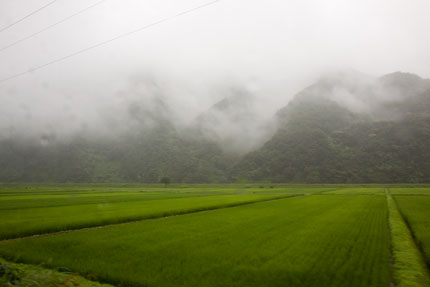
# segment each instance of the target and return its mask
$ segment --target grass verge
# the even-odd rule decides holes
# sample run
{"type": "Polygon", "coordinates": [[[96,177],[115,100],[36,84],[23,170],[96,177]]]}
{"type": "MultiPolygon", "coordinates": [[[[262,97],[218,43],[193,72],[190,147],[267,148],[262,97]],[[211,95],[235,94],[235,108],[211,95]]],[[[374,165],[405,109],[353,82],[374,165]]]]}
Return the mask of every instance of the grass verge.
{"type": "Polygon", "coordinates": [[[409,230],[400,213],[392,196],[386,190],[386,195],[389,214],[389,224],[391,233],[392,245],[392,251],[394,259],[394,263],[393,267],[395,284],[399,287],[417,287],[430,286],[430,279],[422,255],[416,245],[409,230]]]}
{"type": "Polygon", "coordinates": [[[46,287],[108,287],[112,286],[88,280],[76,274],[73,274],[69,272],[61,272],[33,265],[13,263],[0,258],[0,286],[30,287],[37,287],[41,286],[46,287]]]}

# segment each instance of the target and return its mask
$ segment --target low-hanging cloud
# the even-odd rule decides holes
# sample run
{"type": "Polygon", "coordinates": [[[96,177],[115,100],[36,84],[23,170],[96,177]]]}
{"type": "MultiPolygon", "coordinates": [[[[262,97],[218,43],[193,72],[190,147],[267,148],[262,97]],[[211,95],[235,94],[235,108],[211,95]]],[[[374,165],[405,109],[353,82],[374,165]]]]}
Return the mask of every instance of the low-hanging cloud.
{"type": "MultiPolygon", "coordinates": [[[[232,89],[241,89],[250,93],[253,102],[243,114],[250,117],[242,121],[231,117],[231,110],[224,119],[216,115],[218,124],[213,126],[216,136],[225,141],[243,131],[242,135],[230,145],[237,148],[241,139],[251,147],[266,137],[264,125],[276,111],[293,98],[294,94],[317,79],[324,71],[350,67],[373,76],[377,76],[399,70],[413,72],[430,78],[430,39],[427,35],[430,22],[427,13],[430,9],[430,2],[423,0],[344,1],[340,0],[320,1],[316,0],[270,1],[223,0],[206,7],[80,55],[0,84],[0,134],[2,138],[21,136],[46,140],[67,138],[83,131],[93,135],[113,135],[151,123],[155,117],[168,117],[179,127],[189,126],[197,118],[211,110],[212,105],[232,95],[232,89]],[[242,129],[244,121],[249,123],[249,129],[242,129]]],[[[110,0],[95,8],[33,38],[0,52],[0,79],[25,71],[133,29],[205,3],[200,0],[124,1],[110,0]]],[[[88,1],[60,1],[0,34],[0,46],[4,46],[65,17],[87,5],[88,1]]],[[[30,2],[6,0],[0,3],[0,28],[47,2],[40,0],[30,2]]],[[[366,104],[348,96],[348,91],[341,90],[334,93],[359,112],[369,108],[366,104]]]]}

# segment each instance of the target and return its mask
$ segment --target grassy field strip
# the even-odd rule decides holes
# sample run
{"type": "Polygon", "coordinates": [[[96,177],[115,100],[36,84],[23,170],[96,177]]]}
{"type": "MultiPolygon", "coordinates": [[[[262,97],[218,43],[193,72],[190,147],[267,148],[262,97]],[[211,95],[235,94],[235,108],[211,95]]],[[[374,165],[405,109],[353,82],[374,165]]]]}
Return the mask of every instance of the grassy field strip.
{"type": "Polygon", "coordinates": [[[387,209],[385,197],[377,196],[309,196],[297,197],[293,200],[275,200],[257,204],[184,215],[123,225],[115,225],[104,228],[79,231],[53,236],[18,240],[0,243],[0,255],[21,262],[44,265],[51,268],[64,267],[84,275],[90,274],[102,281],[121,286],[190,286],[238,286],[343,287],[372,287],[389,286],[390,277],[389,262],[390,253],[387,226],[387,209]]]}
{"type": "Polygon", "coordinates": [[[396,194],[392,194],[392,196],[400,196],[405,197],[409,196],[414,197],[419,197],[423,198],[428,197],[430,196],[430,192],[429,194],[413,193],[407,194],[403,193],[400,193],[396,194]]]}
{"type": "Polygon", "coordinates": [[[390,188],[390,194],[395,195],[430,195],[430,188],[390,188]]]}
{"type": "Polygon", "coordinates": [[[185,215],[190,214],[203,213],[221,209],[237,207],[249,205],[263,204],[267,202],[284,199],[289,199],[306,196],[309,196],[309,194],[296,194],[294,195],[272,198],[264,200],[254,201],[250,202],[246,202],[219,207],[208,208],[187,212],[182,213],[178,213],[157,217],[152,217],[121,222],[101,225],[78,228],[39,234],[25,236],[6,239],[1,239],[0,243],[6,242],[17,241],[25,239],[32,239],[36,238],[52,236],[79,231],[100,229],[110,227],[112,226],[125,225],[137,223],[144,221],[156,220],[185,215]]]}
{"type": "Polygon", "coordinates": [[[332,190],[327,192],[323,192],[324,194],[328,194],[347,195],[373,195],[377,194],[380,195],[384,195],[384,188],[379,187],[377,188],[366,188],[361,187],[357,188],[344,188],[332,190]]]}
{"type": "Polygon", "coordinates": [[[79,197],[115,196],[122,195],[157,194],[226,194],[249,193],[318,193],[318,192],[335,190],[335,188],[319,188],[315,187],[301,188],[243,188],[209,188],[201,189],[197,188],[181,189],[164,188],[136,190],[132,191],[128,190],[108,191],[85,191],[81,192],[71,191],[51,191],[29,192],[12,192],[2,193],[0,188],[0,200],[27,199],[31,199],[35,197],[42,198],[56,198],[79,197]]]}
{"type": "MultiPolygon", "coordinates": [[[[74,197],[86,197],[109,196],[125,195],[150,194],[190,194],[195,193],[199,194],[216,193],[220,194],[225,193],[236,193],[240,190],[223,189],[213,190],[187,191],[181,190],[183,191],[171,190],[167,189],[165,190],[150,190],[128,191],[127,190],[121,191],[96,191],[76,192],[72,191],[68,192],[54,192],[56,191],[50,192],[45,191],[43,192],[19,193],[6,193],[0,194],[0,200],[15,199],[24,199],[36,197],[45,198],[61,198],[73,196],[74,197]]],[[[285,192],[286,188],[282,191],[285,192]]]]}
{"type": "Polygon", "coordinates": [[[60,272],[50,269],[43,268],[39,266],[9,262],[1,258],[0,259],[0,286],[37,287],[35,286],[46,287],[57,287],[61,286],[66,287],[108,287],[113,287],[112,285],[97,283],[99,282],[90,281],[76,274],[60,272]]]}
{"type": "Polygon", "coordinates": [[[389,214],[389,221],[392,243],[392,252],[394,259],[394,277],[396,286],[403,287],[419,287],[430,286],[430,278],[421,253],[413,240],[411,233],[403,219],[397,207],[396,203],[387,190],[386,195],[389,214]]]}
{"type": "Polygon", "coordinates": [[[67,206],[40,208],[30,208],[19,210],[4,210],[0,212],[2,219],[0,222],[0,239],[7,239],[81,228],[121,223],[131,221],[163,217],[200,211],[249,204],[262,201],[272,200],[290,197],[299,195],[275,195],[245,194],[243,195],[227,195],[183,198],[179,198],[160,200],[125,202],[102,204],[94,204],[67,206]]]}
{"type": "Polygon", "coordinates": [[[316,191],[310,194],[325,194],[334,192],[340,190],[344,189],[343,187],[340,187],[336,188],[328,188],[322,189],[318,191],[316,191]]]}
{"type": "MultiPolygon", "coordinates": [[[[195,193],[191,194],[167,193],[142,193],[135,195],[130,195],[124,194],[116,196],[111,196],[105,197],[101,196],[93,197],[76,197],[72,196],[61,198],[39,199],[39,197],[34,195],[32,199],[10,200],[0,201],[0,214],[2,210],[34,208],[43,208],[59,206],[84,205],[87,204],[105,204],[119,202],[125,202],[145,200],[158,200],[180,198],[211,196],[232,195],[228,193],[211,193],[199,194],[195,193]]],[[[280,194],[266,193],[272,195],[278,195],[280,194]]]]}
{"type": "MultiPolygon", "coordinates": [[[[99,191],[101,190],[89,191],[50,191],[28,192],[15,192],[17,193],[10,192],[6,192],[2,193],[0,189],[0,199],[25,199],[26,197],[31,198],[35,196],[46,197],[46,198],[53,197],[58,198],[70,196],[84,197],[101,196],[112,196],[128,194],[157,194],[164,193],[162,194],[170,193],[174,194],[195,193],[236,193],[244,189],[221,189],[179,190],[169,189],[165,189],[161,189],[151,190],[146,189],[142,190],[114,190],[116,191],[109,190],[99,191]]],[[[279,190],[283,192],[287,191],[291,193],[290,190],[284,189],[267,189],[266,191],[279,190]]],[[[264,191],[264,190],[257,190],[259,191],[264,191]]]]}
{"type": "Polygon", "coordinates": [[[105,185],[99,186],[96,184],[90,184],[85,188],[79,188],[79,185],[63,185],[59,184],[51,188],[37,185],[27,189],[23,188],[22,184],[18,184],[14,187],[5,187],[0,184],[0,197],[11,195],[15,196],[24,195],[33,195],[37,194],[41,195],[58,194],[83,194],[129,192],[169,192],[178,193],[225,192],[231,193],[244,192],[281,192],[296,193],[310,192],[318,192],[322,190],[338,189],[343,187],[341,186],[309,185],[299,185],[255,184],[251,185],[239,184],[225,184],[215,185],[217,184],[199,185],[195,184],[182,186],[173,184],[166,187],[158,185],[143,184],[135,186],[131,184],[126,184],[121,186],[115,187],[115,185],[105,185]],[[60,188],[62,186],[65,188],[60,188]]]}
{"type": "Polygon", "coordinates": [[[316,185],[306,184],[272,184],[268,183],[252,184],[247,184],[243,183],[237,184],[171,184],[166,187],[159,184],[115,184],[111,183],[103,184],[57,184],[18,183],[14,184],[5,184],[0,183],[0,195],[38,194],[63,193],[67,194],[76,193],[98,193],[121,192],[164,192],[168,191],[181,192],[192,192],[230,190],[238,191],[239,190],[246,190],[250,192],[276,190],[286,190],[299,192],[305,189],[309,190],[349,188],[360,188],[364,189],[371,188],[392,188],[392,194],[397,194],[397,192],[408,193],[412,190],[416,190],[420,193],[430,193],[430,184],[365,184],[361,185],[353,184],[320,184],[316,185]]]}
{"type": "Polygon", "coordinates": [[[255,194],[276,195],[306,193],[312,194],[327,190],[326,188],[312,188],[310,189],[303,188],[299,189],[284,189],[280,190],[276,189],[259,189],[253,192],[247,191],[245,192],[240,189],[215,189],[211,191],[206,190],[189,192],[185,191],[175,191],[167,189],[162,192],[151,192],[147,191],[135,192],[126,191],[122,192],[115,192],[77,193],[61,193],[53,192],[49,194],[38,195],[34,194],[11,195],[0,197],[0,212],[3,210],[17,209],[58,206],[89,204],[145,200],[179,198],[183,197],[204,196],[230,195],[237,194],[255,194]]]}
{"type": "Polygon", "coordinates": [[[146,193],[140,192],[113,192],[109,193],[82,193],[74,194],[76,193],[68,194],[57,194],[55,193],[39,195],[41,194],[33,195],[27,195],[29,194],[21,195],[16,195],[0,196],[0,201],[16,200],[35,199],[33,198],[42,199],[66,199],[72,197],[78,198],[97,197],[107,197],[122,196],[126,195],[130,196],[131,195],[154,194],[160,194],[157,192],[146,193]]]}
{"type": "Polygon", "coordinates": [[[412,232],[413,237],[424,254],[427,266],[430,266],[430,201],[430,197],[426,196],[413,196],[397,195],[393,197],[397,204],[397,205],[405,220],[412,232]]]}

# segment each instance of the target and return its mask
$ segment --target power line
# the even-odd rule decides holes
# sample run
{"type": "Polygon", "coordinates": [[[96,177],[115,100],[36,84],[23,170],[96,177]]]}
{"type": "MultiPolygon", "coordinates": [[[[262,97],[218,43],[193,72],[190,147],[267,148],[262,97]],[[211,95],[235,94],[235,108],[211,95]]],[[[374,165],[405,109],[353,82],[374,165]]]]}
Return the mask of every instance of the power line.
{"type": "Polygon", "coordinates": [[[169,17],[164,18],[146,25],[139,28],[119,35],[104,41],[75,52],[53,60],[44,64],[31,68],[29,70],[21,72],[5,78],[0,79],[0,84],[5,82],[24,75],[41,69],[53,64],[60,62],[88,51],[99,47],[128,36],[160,24],[174,19],[181,16],[185,15],[214,4],[222,0],[215,0],[195,7],[181,12],[169,17]]]}
{"type": "Polygon", "coordinates": [[[0,33],[23,21],[24,20],[37,13],[51,5],[58,1],[59,0],[54,0],[39,8],[16,21],[0,29],[0,33]]]}
{"type": "Polygon", "coordinates": [[[18,40],[0,48],[0,52],[5,50],[22,42],[38,35],[58,25],[67,21],[72,18],[81,14],[107,1],[108,0],[102,0],[100,1],[95,3],[71,15],[61,20],[42,29],[34,33],[24,37],[18,40]]]}

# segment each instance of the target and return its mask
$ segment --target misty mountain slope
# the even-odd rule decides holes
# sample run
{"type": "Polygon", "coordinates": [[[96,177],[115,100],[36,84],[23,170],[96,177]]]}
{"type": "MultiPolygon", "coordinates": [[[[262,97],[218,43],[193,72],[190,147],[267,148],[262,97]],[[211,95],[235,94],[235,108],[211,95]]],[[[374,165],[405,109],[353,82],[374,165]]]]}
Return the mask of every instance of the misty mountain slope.
{"type": "Polygon", "coordinates": [[[273,135],[273,126],[263,116],[258,106],[259,104],[256,96],[244,88],[235,87],[229,90],[226,97],[216,103],[209,109],[198,116],[187,129],[194,134],[220,145],[226,153],[231,155],[235,154],[240,156],[260,146],[273,135]]]}
{"type": "Polygon", "coordinates": [[[391,122],[387,121],[374,123],[365,123],[354,126],[350,129],[343,132],[336,133],[333,137],[335,141],[339,146],[343,156],[342,161],[344,167],[349,173],[349,180],[353,182],[429,182],[430,170],[430,117],[408,117],[396,122],[391,122]]]}
{"type": "Polygon", "coordinates": [[[222,165],[222,152],[218,146],[210,142],[199,140],[194,141],[180,135],[172,125],[163,125],[155,128],[141,135],[133,135],[126,138],[121,146],[122,157],[120,161],[121,167],[120,172],[121,176],[125,181],[142,182],[158,182],[161,177],[166,176],[170,177],[173,182],[212,182],[225,181],[223,170],[226,167],[222,165]]]}
{"type": "Polygon", "coordinates": [[[173,182],[226,182],[238,180],[311,183],[374,182],[429,182],[430,175],[430,82],[415,75],[397,72],[377,79],[351,71],[326,76],[296,95],[292,101],[274,115],[270,126],[265,127],[270,121],[263,120],[253,96],[246,91],[236,90],[202,114],[188,127],[179,126],[175,121],[174,106],[168,105],[158,87],[151,84],[149,92],[145,85],[140,93],[133,95],[133,102],[126,101],[119,108],[120,114],[111,113],[112,133],[100,136],[84,130],[68,138],[57,137],[53,134],[43,134],[39,137],[24,137],[3,136],[0,140],[0,182],[157,182],[164,176],[170,177],[173,182]],[[257,143],[267,138],[264,144],[257,143]]]}
{"type": "MultiPolygon", "coordinates": [[[[381,78],[385,83],[384,89],[392,91],[396,96],[376,99],[377,108],[371,107],[362,113],[352,112],[343,101],[335,103],[336,95],[329,94],[343,90],[350,89],[350,85],[337,81],[330,82],[326,79],[306,89],[297,95],[289,105],[278,112],[279,128],[275,136],[260,149],[247,155],[233,170],[234,177],[256,181],[271,180],[282,182],[427,182],[430,178],[430,120],[430,92],[427,88],[427,81],[408,74],[395,73],[381,78]],[[393,113],[392,120],[379,120],[373,113],[385,111],[384,118],[393,113]],[[410,85],[410,90],[404,87],[410,85]]],[[[374,89],[364,86],[355,89],[362,98],[361,92],[366,90],[375,97],[374,89]]]]}
{"type": "Polygon", "coordinates": [[[423,79],[416,75],[408,73],[397,72],[385,75],[379,78],[372,77],[352,70],[347,70],[323,76],[318,82],[301,92],[301,100],[305,100],[316,101],[325,99],[334,101],[343,107],[353,112],[367,116],[375,121],[399,119],[403,117],[409,102],[414,102],[421,103],[423,94],[430,90],[430,80],[423,79]]]}
{"type": "Polygon", "coordinates": [[[0,181],[67,182],[157,182],[164,176],[169,176],[173,182],[218,182],[225,181],[225,171],[228,161],[217,143],[204,137],[192,136],[178,128],[176,112],[167,101],[166,93],[156,81],[144,78],[136,80],[128,87],[118,92],[118,104],[116,108],[103,115],[109,128],[103,134],[93,130],[82,130],[67,138],[63,138],[52,132],[48,135],[20,137],[6,136],[0,137],[0,181]]]}
{"type": "Polygon", "coordinates": [[[191,141],[181,136],[170,123],[163,123],[136,133],[125,134],[120,139],[112,140],[96,140],[78,139],[65,143],[54,143],[46,146],[35,142],[23,145],[17,140],[1,141],[0,146],[0,163],[3,168],[0,171],[0,181],[9,182],[25,181],[30,182],[151,182],[158,182],[162,176],[169,176],[173,182],[221,182],[225,181],[224,171],[226,168],[221,149],[215,144],[205,141],[191,141]]]}
{"type": "Polygon", "coordinates": [[[321,177],[338,178],[343,174],[342,166],[339,162],[339,156],[336,145],[330,135],[337,130],[346,128],[360,119],[344,108],[329,100],[311,101],[303,101],[299,94],[288,106],[280,110],[278,114],[279,128],[277,132],[262,148],[247,155],[238,165],[234,167],[233,174],[240,178],[244,177],[253,180],[269,180],[291,182],[319,182],[321,177]]]}
{"type": "Polygon", "coordinates": [[[72,181],[83,182],[99,181],[102,182],[119,181],[120,177],[118,175],[119,165],[115,158],[115,148],[101,142],[94,143],[81,138],[77,138],[72,141],[65,143],[52,143],[48,145],[44,145],[37,142],[29,142],[23,143],[19,140],[5,140],[0,143],[0,176],[0,180],[6,182],[17,182],[21,181],[32,182],[68,182],[72,181]]]}

